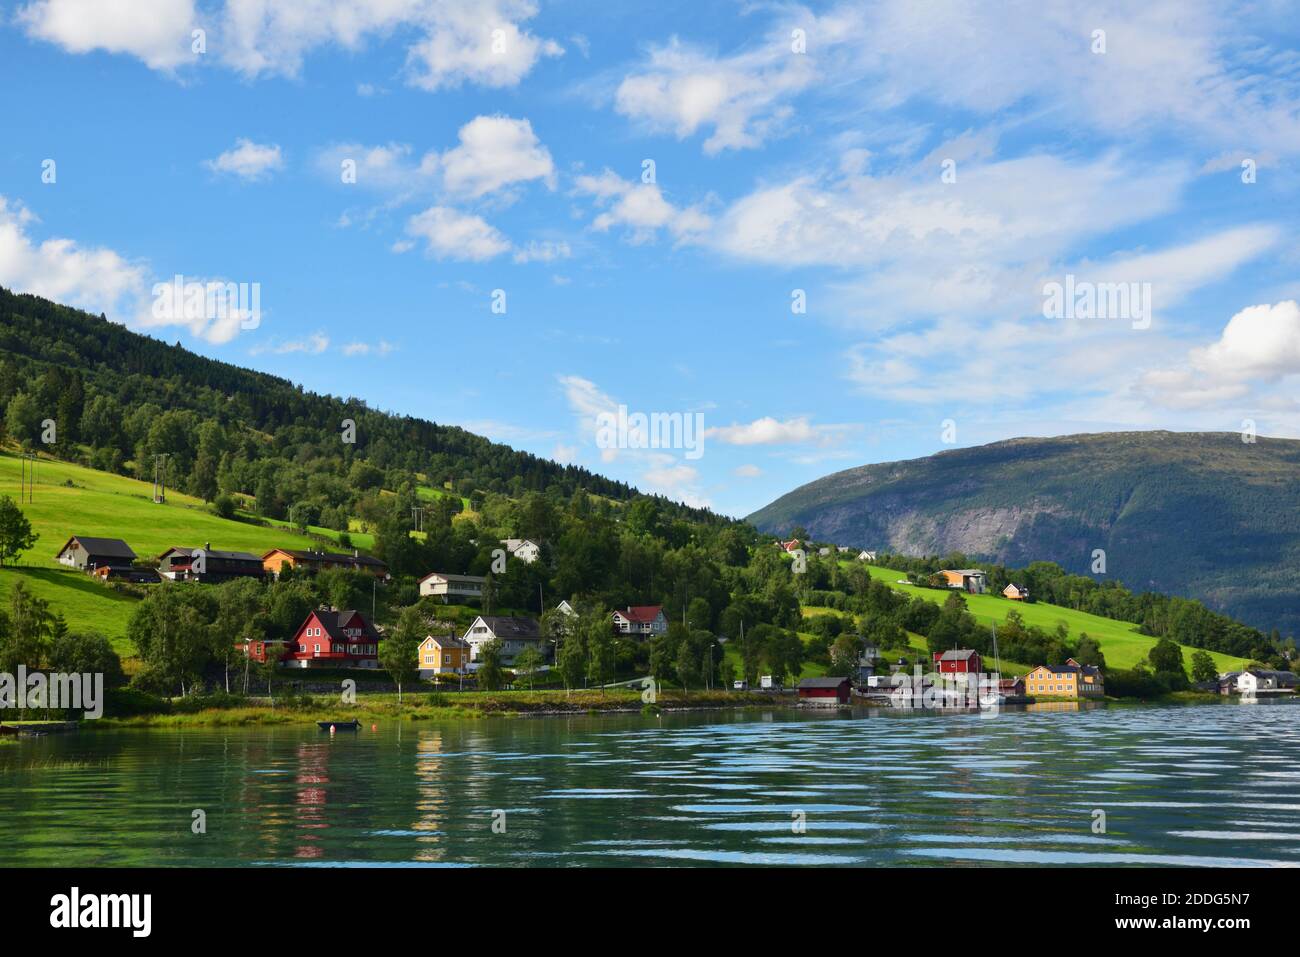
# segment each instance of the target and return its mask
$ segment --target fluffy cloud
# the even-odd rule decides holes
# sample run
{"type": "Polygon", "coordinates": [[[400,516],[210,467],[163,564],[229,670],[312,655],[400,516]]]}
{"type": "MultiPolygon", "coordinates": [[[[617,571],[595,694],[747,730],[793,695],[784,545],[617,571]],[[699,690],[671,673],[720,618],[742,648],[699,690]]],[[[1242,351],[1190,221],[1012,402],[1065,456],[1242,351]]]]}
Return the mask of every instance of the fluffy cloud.
{"type": "Polygon", "coordinates": [[[711,219],[698,206],[676,207],[665,199],[658,185],[625,180],[608,169],[597,175],[583,174],[574,179],[577,194],[591,196],[602,210],[593,220],[592,228],[601,233],[619,225],[627,227],[630,240],[637,243],[649,240],[660,230],[666,230],[680,242],[696,238],[711,227],[711,219]]]}
{"type": "Polygon", "coordinates": [[[781,421],[771,417],[762,417],[749,423],[710,428],[704,433],[707,438],[738,446],[786,444],[808,444],[825,445],[833,442],[854,426],[842,425],[813,426],[806,415],[781,421]]]}
{"type": "Polygon", "coordinates": [[[1300,374],[1300,305],[1294,299],[1270,305],[1253,305],[1233,315],[1216,341],[1192,350],[1179,368],[1151,370],[1141,378],[1139,389],[1154,402],[1174,408],[1195,408],[1245,402],[1265,387],[1274,386],[1300,374]]]}
{"type": "Polygon", "coordinates": [[[538,7],[530,0],[310,0],[226,0],[224,6],[214,3],[199,23],[193,0],[35,0],[19,10],[18,21],[31,37],[51,42],[74,54],[99,50],[135,56],[153,69],[171,71],[184,64],[203,60],[191,52],[191,30],[200,25],[207,33],[208,56],[250,79],[266,75],[299,76],[306,56],[319,48],[336,47],[355,52],[373,38],[383,39],[406,30],[418,37],[406,48],[409,83],[429,91],[470,82],[490,87],[515,87],[540,59],[564,53],[558,42],[531,34],[521,25],[536,15],[538,7]]]}
{"type": "Polygon", "coordinates": [[[408,235],[425,240],[427,253],[439,259],[449,259],[465,261],[486,261],[510,250],[511,244],[503,235],[479,216],[465,213],[446,206],[433,206],[411,217],[407,222],[406,231],[408,235]]]}
{"type": "Polygon", "coordinates": [[[317,332],[299,339],[273,341],[256,345],[249,350],[252,355],[270,354],[283,355],[295,354],[316,355],[322,354],[328,350],[331,342],[330,338],[324,332],[317,332]]]}
{"type": "Polygon", "coordinates": [[[534,180],[544,180],[550,188],[554,188],[555,172],[550,152],[539,141],[528,120],[497,115],[477,117],[459,129],[459,145],[441,156],[441,165],[444,187],[454,195],[477,198],[512,184],[534,180]]]}
{"type": "Polygon", "coordinates": [[[170,71],[193,60],[191,32],[196,23],[193,0],[38,0],[19,9],[16,20],[31,37],[53,43],[72,53],[82,54],[97,50],[135,56],[152,69],[170,71]]]}
{"type": "Polygon", "coordinates": [[[205,166],[214,172],[229,174],[247,181],[253,181],[265,178],[272,172],[282,169],[284,164],[279,145],[270,144],[258,144],[246,138],[238,138],[234,148],[222,153],[215,158],[204,162],[205,166]]]}

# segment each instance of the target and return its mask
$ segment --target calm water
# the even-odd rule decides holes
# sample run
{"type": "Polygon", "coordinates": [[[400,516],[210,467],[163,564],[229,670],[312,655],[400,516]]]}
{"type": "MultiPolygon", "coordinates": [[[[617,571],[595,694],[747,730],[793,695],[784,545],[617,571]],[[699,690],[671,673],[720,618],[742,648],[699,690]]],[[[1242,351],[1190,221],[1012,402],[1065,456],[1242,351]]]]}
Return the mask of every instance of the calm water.
{"type": "Polygon", "coordinates": [[[200,731],[123,731],[51,737],[0,747],[0,864],[9,865],[471,865],[838,864],[852,865],[1145,864],[1289,865],[1300,862],[1300,702],[1262,704],[1021,711],[986,719],[977,715],[749,713],[633,717],[512,719],[397,725],[331,738],[313,728],[200,731]],[[207,834],[191,833],[192,810],[206,810],[207,834]],[[1106,834],[1093,833],[1094,808],[1106,812],[1106,834]],[[504,810],[505,833],[492,833],[493,813],[504,810]],[[794,833],[795,811],[807,816],[805,833],[794,833]]]}

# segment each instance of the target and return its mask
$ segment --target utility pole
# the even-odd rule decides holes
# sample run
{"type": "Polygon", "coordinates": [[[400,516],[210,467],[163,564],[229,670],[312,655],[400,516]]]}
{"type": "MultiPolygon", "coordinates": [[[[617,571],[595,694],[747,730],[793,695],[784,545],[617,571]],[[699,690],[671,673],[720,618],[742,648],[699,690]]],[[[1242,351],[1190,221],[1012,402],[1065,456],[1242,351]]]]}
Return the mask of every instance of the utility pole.
{"type": "Polygon", "coordinates": [[[165,504],[165,461],[168,453],[155,453],[154,461],[153,503],[158,504],[165,504]]]}

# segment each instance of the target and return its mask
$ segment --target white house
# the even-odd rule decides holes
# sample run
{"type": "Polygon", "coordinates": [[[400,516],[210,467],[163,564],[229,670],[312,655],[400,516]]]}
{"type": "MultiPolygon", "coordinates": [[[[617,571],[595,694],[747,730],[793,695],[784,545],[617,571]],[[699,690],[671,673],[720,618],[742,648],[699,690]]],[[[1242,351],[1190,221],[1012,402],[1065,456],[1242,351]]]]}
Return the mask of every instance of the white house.
{"type": "Polygon", "coordinates": [[[577,613],[568,600],[563,600],[556,606],[556,611],[558,611],[569,617],[573,617],[577,615],[577,613]]]}
{"type": "Polygon", "coordinates": [[[864,550],[859,552],[857,558],[861,561],[876,561],[876,552],[872,551],[864,550]]]}
{"type": "Polygon", "coordinates": [[[668,622],[661,606],[634,606],[613,612],[614,629],[621,634],[644,636],[654,636],[665,634],[668,629],[668,622]]]}
{"type": "Polygon", "coordinates": [[[469,645],[471,667],[480,662],[480,654],[483,645],[495,640],[500,642],[502,664],[508,667],[513,665],[518,654],[530,647],[540,651],[544,648],[538,621],[532,618],[504,616],[477,616],[460,640],[469,645]]]}
{"type": "Polygon", "coordinates": [[[541,548],[539,544],[527,539],[508,539],[499,540],[501,544],[505,546],[507,551],[511,556],[519,559],[526,564],[531,564],[539,558],[541,553],[541,548]]]}
{"type": "Polygon", "coordinates": [[[432,572],[420,580],[418,593],[422,596],[440,596],[446,601],[454,599],[480,599],[482,595],[485,577],[432,572]]]}
{"type": "Polygon", "coordinates": [[[1250,670],[1239,673],[1236,680],[1236,689],[1241,695],[1275,694],[1291,692],[1297,687],[1297,677],[1293,672],[1266,670],[1250,670]]]}

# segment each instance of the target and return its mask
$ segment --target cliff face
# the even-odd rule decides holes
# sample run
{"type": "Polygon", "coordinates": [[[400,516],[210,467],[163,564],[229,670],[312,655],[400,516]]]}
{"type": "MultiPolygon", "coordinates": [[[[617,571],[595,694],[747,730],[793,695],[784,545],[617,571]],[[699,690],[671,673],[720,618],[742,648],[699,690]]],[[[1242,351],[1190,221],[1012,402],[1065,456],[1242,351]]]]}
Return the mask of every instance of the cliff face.
{"type": "Polygon", "coordinates": [[[781,535],[802,524],[815,540],[914,554],[939,554],[954,551],[1011,565],[1053,560],[1075,574],[1089,574],[1094,548],[1106,549],[1107,572],[1137,592],[1149,588],[1196,598],[1257,627],[1300,633],[1300,441],[1262,438],[1246,445],[1237,433],[1096,433],[1047,439],[1015,439],[974,448],[947,451],[921,459],[859,467],[833,474],[792,491],[748,517],[761,530],[781,535]]]}

